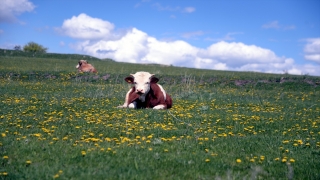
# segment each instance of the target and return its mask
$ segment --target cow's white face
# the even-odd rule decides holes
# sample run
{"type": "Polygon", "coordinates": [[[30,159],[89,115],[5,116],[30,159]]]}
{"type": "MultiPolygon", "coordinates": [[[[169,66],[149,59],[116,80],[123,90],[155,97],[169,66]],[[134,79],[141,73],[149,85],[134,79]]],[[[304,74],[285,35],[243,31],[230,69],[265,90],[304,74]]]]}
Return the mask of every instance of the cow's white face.
{"type": "Polygon", "coordinates": [[[85,60],[80,60],[77,65],[76,67],[77,69],[83,64],[87,64],[87,61],[85,60]]]}
{"type": "Polygon", "coordinates": [[[131,74],[129,77],[125,78],[126,82],[127,82],[134,85],[135,87],[135,93],[140,94],[138,95],[142,96],[148,93],[150,89],[150,83],[154,83],[158,82],[158,78],[154,77],[154,74],[150,74],[149,72],[138,72],[134,74],[131,74]]]}

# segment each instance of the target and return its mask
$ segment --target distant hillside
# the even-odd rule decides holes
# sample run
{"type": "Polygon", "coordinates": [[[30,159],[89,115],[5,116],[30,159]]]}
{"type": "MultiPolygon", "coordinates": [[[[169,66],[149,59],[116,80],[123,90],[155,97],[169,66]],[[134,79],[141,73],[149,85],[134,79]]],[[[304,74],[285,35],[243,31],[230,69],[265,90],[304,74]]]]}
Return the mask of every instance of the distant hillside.
{"type": "MultiPolygon", "coordinates": [[[[86,55],[74,54],[67,54],[49,53],[35,53],[27,52],[16,50],[0,49],[0,56],[11,57],[28,57],[43,58],[62,59],[72,59],[72,60],[76,59],[97,60],[101,60],[101,59],[91,56],[86,55]]],[[[114,61],[111,59],[102,59],[108,61],[114,61]]]]}

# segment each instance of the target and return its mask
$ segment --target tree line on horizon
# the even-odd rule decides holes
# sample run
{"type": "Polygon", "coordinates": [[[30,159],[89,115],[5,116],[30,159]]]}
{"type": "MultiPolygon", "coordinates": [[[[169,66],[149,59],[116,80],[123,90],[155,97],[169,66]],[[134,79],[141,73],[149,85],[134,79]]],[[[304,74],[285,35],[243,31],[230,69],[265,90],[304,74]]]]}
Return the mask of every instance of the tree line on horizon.
{"type": "Polygon", "coordinates": [[[48,48],[45,47],[39,44],[32,41],[23,46],[22,50],[21,47],[20,45],[16,45],[14,48],[14,50],[20,51],[24,50],[23,51],[27,52],[38,53],[46,53],[48,49],[48,48]]]}

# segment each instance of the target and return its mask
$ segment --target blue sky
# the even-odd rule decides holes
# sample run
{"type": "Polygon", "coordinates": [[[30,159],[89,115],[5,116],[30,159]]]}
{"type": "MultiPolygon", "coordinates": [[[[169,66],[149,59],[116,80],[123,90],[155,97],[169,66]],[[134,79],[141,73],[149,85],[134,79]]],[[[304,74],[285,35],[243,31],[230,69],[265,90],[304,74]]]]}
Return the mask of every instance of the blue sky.
{"type": "Polygon", "coordinates": [[[111,58],[120,62],[145,63],[155,63],[186,67],[221,70],[244,71],[252,71],[272,73],[306,74],[320,76],[320,0],[314,0],[174,0],[114,0],[110,1],[96,0],[0,0],[0,48],[12,49],[17,45],[23,46],[32,40],[48,48],[48,52],[59,53],[75,53],[91,55],[102,59],[111,58]]]}

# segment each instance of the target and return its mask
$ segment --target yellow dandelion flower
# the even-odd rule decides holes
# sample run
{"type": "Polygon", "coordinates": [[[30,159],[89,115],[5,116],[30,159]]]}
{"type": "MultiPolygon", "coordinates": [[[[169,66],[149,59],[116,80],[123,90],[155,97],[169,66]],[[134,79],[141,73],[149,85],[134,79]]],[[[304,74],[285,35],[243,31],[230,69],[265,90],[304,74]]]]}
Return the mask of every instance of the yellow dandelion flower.
{"type": "Polygon", "coordinates": [[[237,163],[241,163],[242,162],[241,159],[236,159],[236,160],[237,163]]]}
{"type": "Polygon", "coordinates": [[[59,178],[59,174],[55,174],[53,177],[54,179],[59,178]]]}
{"type": "Polygon", "coordinates": [[[282,141],[283,144],[285,144],[289,143],[289,140],[286,140],[282,141]]]}
{"type": "Polygon", "coordinates": [[[31,164],[33,162],[31,160],[27,160],[26,163],[27,164],[31,164]]]}
{"type": "Polygon", "coordinates": [[[205,162],[210,162],[210,159],[205,159],[205,162]]]}
{"type": "Polygon", "coordinates": [[[8,156],[3,156],[3,159],[8,159],[8,156]]]}
{"type": "Polygon", "coordinates": [[[289,161],[292,163],[296,162],[295,161],[295,159],[291,158],[289,161]]]}
{"type": "Polygon", "coordinates": [[[86,151],[81,151],[81,153],[84,157],[86,155],[86,151]]]}

